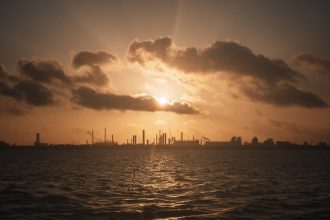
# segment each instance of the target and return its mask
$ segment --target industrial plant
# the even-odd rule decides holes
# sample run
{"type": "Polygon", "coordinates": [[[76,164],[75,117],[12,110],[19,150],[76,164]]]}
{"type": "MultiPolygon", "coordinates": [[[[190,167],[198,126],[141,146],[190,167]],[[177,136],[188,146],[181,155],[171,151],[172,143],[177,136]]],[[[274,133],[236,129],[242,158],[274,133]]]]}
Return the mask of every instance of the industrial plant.
{"type": "MultiPolygon", "coordinates": [[[[96,137],[93,129],[87,132],[88,138],[84,144],[80,144],[79,141],[73,141],[69,144],[50,144],[41,141],[41,135],[39,132],[35,134],[35,140],[33,146],[36,147],[65,147],[69,146],[94,147],[164,147],[162,146],[171,147],[213,147],[224,149],[237,149],[235,148],[244,149],[269,148],[286,149],[295,149],[310,148],[329,149],[330,145],[325,141],[320,141],[312,144],[305,142],[301,145],[287,141],[274,141],[273,138],[268,138],[261,142],[256,136],[252,137],[251,142],[246,141],[243,143],[241,136],[234,136],[228,141],[216,140],[212,140],[204,136],[197,138],[193,135],[192,138],[185,137],[183,132],[180,132],[179,138],[172,135],[171,130],[167,133],[160,130],[152,135],[153,139],[148,139],[146,130],[143,129],[139,135],[133,134],[123,143],[119,144],[115,138],[114,134],[110,134],[108,139],[107,128],[104,128],[104,133],[103,138],[96,137]]],[[[0,141],[0,147],[13,147],[17,145],[11,145],[3,141],[0,141]]]]}

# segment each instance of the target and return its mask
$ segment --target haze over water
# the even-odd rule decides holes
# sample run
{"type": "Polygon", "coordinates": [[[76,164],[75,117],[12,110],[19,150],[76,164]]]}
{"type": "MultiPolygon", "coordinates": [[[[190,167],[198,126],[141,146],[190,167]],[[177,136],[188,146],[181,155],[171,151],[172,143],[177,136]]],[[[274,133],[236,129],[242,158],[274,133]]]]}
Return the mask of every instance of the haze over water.
{"type": "Polygon", "coordinates": [[[174,218],[257,219],[315,219],[328,219],[330,215],[330,164],[328,151],[308,150],[222,150],[214,148],[191,147],[181,148],[164,148],[160,147],[142,148],[123,147],[119,148],[81,148],[24,148],[0,149],[0,219],[131,219],[174,218]]]}

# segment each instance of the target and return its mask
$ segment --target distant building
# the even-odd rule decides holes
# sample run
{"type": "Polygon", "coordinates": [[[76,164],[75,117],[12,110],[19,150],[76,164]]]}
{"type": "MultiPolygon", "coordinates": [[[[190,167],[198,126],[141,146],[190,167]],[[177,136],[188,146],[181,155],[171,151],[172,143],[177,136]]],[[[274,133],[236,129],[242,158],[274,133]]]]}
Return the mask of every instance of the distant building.
{"type": "Polygon", "coordinates": [[[271,138],[267,138],[269,139],[266,139],[263,143],[264,146],[274,146],[274,140],[271,138]]]}
{"type": "Polygon", "coordinates": [[[276,144],[277,147],[288,147],[297,146],[297,144],[295,144],[289,141],[277,141],[276,144]]]}
{"type": "Polygon", "coordinates": [[[175,141],[174,140],[173,145],[184,146],[195,146],[199,145],[199,141],[197,140],[184,140],[182,141],[175,141]]]}
{"type": "Polygon", "coordinates": [[[48,144],[46,143],[41,143],[40,138],[40,133],[36,133],[36,139],[34,143],[34,146],[40,146],[45,147],[43,146],[48,146],[48,144]]]}
{"type": "Polygon", "coordinates": [[[205,146],[222,147],[238,147],[242,146],[242,138],[240,136],[236,137],[238,136],[233,136],[230,141],[211,141],[209,140],[205,142],[205,146]]]}
{"type": "Polygon", "coordinates": [[[252,139],[252,143],[251,141],[252,145],[258,145],[259,143],[259,141],[257,137],[255,135],[252,139]]]}

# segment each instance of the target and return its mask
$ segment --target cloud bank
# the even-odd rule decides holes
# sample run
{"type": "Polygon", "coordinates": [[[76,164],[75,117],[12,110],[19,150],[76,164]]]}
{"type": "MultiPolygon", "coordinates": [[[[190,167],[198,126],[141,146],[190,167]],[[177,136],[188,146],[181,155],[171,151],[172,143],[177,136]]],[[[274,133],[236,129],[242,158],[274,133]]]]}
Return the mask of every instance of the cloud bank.
{"type": "MultiPolygon", "coordinates": [[[[17,75],[9,74],[4,67],[0,64],[0,95],[11,99],[19,103],[35,107],[40,106],[48,106],[57,104],[57,98],[69,100],[73,104],[88,108],[99,110],[110,110],[114,109],[119,110],[147,111],[151,112],[160,111],[172,112],[180,114],[199,114],[197,107],[185,102],[175,101],[169,104],[161,106],[156,99],[150,96],[140,97],[136,97],[128,95],[118,95],[114,93],[109,93],[100,92],[100,89],[90,88],[93,87],[104,87],[108,85],[109,80],[106,74],[102,69],[103,64],[111,63],[117,59],[115,56],[105,52],[95,52],[83,51],[74,56],[72,63],[75,69],[79,69],[78,73],[74,72],[69,75],[58,61],[49,59],[32,59],[30,60],[24,59],[17,61],[17,75]],[[57,90],[66,91],[66,94],[71,92],[72,97],[58,97],[57,90]]],[[[0,111],[20,115],[19,108],[12,108],[12,105],[0,111]]]]}
{"type": "Polygon", "coordinates": [[[309,68],[316,71],[316,72],[320,74],[329,75],[330,77],[330,59],[321,57],[313,54],[307,53],[304,53],[294,56],[293,60],[295,64],[309,68]]]}
{"type": "Polygon", "coordinates": [[[228,41],[216,41],[211,45],[201,48],[192,47],[184,48],[176,47],[170,37],[164,37],[154,40],[149,40],[141,41],[135,40],[129,45],[128,60],[132,62],[136,62],[146,66],[147,62],[157,60],[173,68],[175,68],[185,73],[206,74],[226,74],[230,79],[243,94],[252,100],[279,106],[293,106],[293,105],[310,108],[326,107],[329,105],[317,95],[309,91],[302,90],[297,87],[299,79],[305,78],[302,74],[288,66],[283,60],[277,59],[271,59],[262,55],[257,55],[250,49],[236,42],[228,41]]]}
{"type": "Polygon", "coordinates": [[[78,68],[82,67],[83,66],[93,66],[98,65],[96,66],[102,65],[113,62],[117,60],[116,56],[113,55],[104,51],[93,52],[87,51],[81,51],[74,56],[72,63],[73,67],[78,68]]]}
{"type": "MultiPolygon", "coordinates": [[[[215,74],[228,77],[219,77],[219,80],[229,80],[241,94],[256,102],[271,104],[277,106],[298,106],[308,108],[319,108],[328,107],[327,103],[315,93],[299,87],[299,81],[306,78],[300,72],[293,69],[282,60],[269,58],[263,55],[254,53],[251,49],[236,42],[230,41],[216,41],[210,45],[201,48],[193,47],[181,48],[176,46],[171,37],[163,37],[153,40],[135,40],[130,44],[127,57],[130,62],[136,62],[142,65],[146,65],[150,62],[156,61],[181,71],[186,74],[215,74]]],[[[93,52],[89,51],[81,51],[74,55],[72,62],[73,70],[69,74],[58,61],[50,59],[22,59],[17,61],[17,74],[9,74],[4,66],[0,65],[0,95],[17,102],[32,106],[48,106],[57,104],[58,99],[68,99],[72,104],[98,110],[108,110],[115,109],[120,110],[147,111],[151,112],[160,111],[172,112],[180,114],[198,114],[199,110],[193,105],[186,102],[176,101],[162,106],[152,96],[137,97],[129,95],[121,95],[110,92],[104,92],[110,81],[108,76],[103,70],[104,65],[111,64],[118,60],[117,56],[104,51],[93,52]],[[71,97],[65,97],[63,94],[71,94],[71,97]],[[58,94],[59,89],[63,92],[62,96],[58,94]]],[[[330,74],[330,60],[311,54],[300,54],[294,57],[294,62],[298,65],[303,65],[314,69],[318,72],[324,74],[330,74]]],[[[14,108],[13,113],[20,114],[14,108]]]]}
{"type": "Polygon", "coordinates": [[[180,102],[176,101],[170,104],[160,105],[154,97],[149,96],[135,97],[127,95],[119,95],[111,93],[101,93],[97,91],[87,87],[80,87],[74,91],[73,102],[86,107],[99,110],[107,110],[111,109],[120,110],[149,111],[149,112],[162,111],[172,112],[180,114],[198,114],[199,112],[197,108],[185,102],[180,102]]]}

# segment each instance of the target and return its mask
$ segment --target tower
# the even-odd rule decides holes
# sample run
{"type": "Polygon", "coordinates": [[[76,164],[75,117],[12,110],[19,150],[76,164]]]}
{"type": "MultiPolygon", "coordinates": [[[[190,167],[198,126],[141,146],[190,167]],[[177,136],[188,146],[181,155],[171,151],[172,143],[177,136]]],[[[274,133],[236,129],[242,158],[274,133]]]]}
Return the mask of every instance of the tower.
{"type": "Polygon", "coordinates": [[[145,145],[145,130],[143,130],[142,133],[142,144],[145,145]]]}
{"type": "Polygon", "coordinates": [[[106,143],[107,142],[106,137],[106,127],[104,130],[104,143],[106,143]]]}
{"type": "Polygon", "coordinates": [[[40,133],[36,133],[36,139],[35,143],[36,145],[40,144],[40,133]]]}
{"type": "Polygon", "coordinates": [[[92,128],[91,137],[91,143],[94,144],[94,135],[93,130],[92,128]]]}

